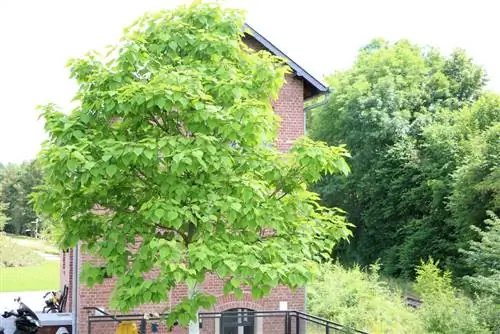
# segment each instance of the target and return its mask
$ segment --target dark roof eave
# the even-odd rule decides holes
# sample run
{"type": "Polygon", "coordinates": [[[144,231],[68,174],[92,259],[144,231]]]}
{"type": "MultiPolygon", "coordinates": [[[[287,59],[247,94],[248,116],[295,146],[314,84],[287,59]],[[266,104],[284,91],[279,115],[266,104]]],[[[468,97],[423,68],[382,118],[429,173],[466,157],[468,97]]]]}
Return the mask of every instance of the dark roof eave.
{"type": "Polygon", "coordinates": [[[297,76],[301,77],[318,92],[312,96],[323,94],[328,92],[328,87],[323,84],[315,78],[274,45],[250,26],[246,22],[244,25],[244,31],[249,31],[251,36],[253,37],[260,43],[268,50],[272,53],[277,56],[285,59],[287,63],[297,76]]]}

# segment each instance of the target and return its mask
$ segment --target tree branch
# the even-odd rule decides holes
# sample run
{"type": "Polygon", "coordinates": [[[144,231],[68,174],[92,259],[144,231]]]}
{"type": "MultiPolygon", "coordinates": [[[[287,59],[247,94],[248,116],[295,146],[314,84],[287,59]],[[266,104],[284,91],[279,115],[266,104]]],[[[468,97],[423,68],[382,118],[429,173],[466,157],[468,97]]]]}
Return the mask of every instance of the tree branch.
{"type": "Polygon", "coordinates": [[[188,236],[187,236],[179,230],[174,228],[168,228],[163,226],[159,224],[155,224],[153,225],[161,230],[174,233],[180,236],[183,240],[186,245],[189,244],[188,240],[188,236]]]}
{"type": "Polygon", "coordinates": [[[279,198],[278,196],[277,200],[280,200],[284,197],[290,193],[285,193],[287,192],[283,193],[279,198]]]}
{"type": "MultiPolygon", "coordinates": [[[[164,125],[160,124],[156,118],[157,117],[151,114],[151,121],[155,124],[162,130],[167,133],[168,133],[168,127],[167,129],[164,125]]],[[[163,122],[164,122],[163,118],[162,121],[163,122]]]]}
{"type": "Polygon", "coordinates": [[[195,226],[194,224],[190,222],[188,226],[188,233],[185,241],[186,247],[190,244],[194,235],[195,230],[195,226]]]}

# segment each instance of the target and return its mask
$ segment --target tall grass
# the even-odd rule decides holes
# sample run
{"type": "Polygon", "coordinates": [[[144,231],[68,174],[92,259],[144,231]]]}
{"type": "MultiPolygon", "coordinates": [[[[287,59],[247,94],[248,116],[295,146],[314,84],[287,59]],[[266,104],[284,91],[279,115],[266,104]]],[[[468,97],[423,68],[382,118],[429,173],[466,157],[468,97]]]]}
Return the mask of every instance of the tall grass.
{"type": "Polygon", "coordinates": [[[14,267],[31,266],[41,264],[44,260],[41,256],[31,249],[31,248],[20,245],[12,240],[4,234],[0,233],[0,267],[14,267]]]}
{"type": "Polygon", "coordinates": [[[417,281],[411,286],[406,282],[402,292],[393,281],[389,286],[386,279],[379,278],[377,265],[365,271],[358,267],[346,268],[338,264],[330,264],[323,266],[320,275],[308,288],[308,312],[350,327],[366,331],[373,334],[381,333],[416,334],[484,334],[489,333],[500,334],[500,308],[490,296],[470,297],[453,287],[450,274],[441,272],[433,261],[429,261],[421,265],[417,270],[417,281]],[[424,302],[417,310],[405,306],[404,295],[409,292],[416,293],[424,302]]]}
{"type": "Polygon", "coordinates": [[[419,315],[423,319],[427,333],[450,333],[473,334],[500,333],[500,327],[494,324],[495,318],[500,317],[500,313],[496,312],[496,315],[487,313],[495,312],[495,306],[492,301],[484,298],[470,298],[460,291],[453,287],[451,274],[448,272],[442,272],[432,260],[421,264],[417,269],[417,276],[415,285],[415,289],[421,296],[423,303],[422,307],[419,311],[419,315]]]}
{"type": "Polygon", "coordinates": [[[424,332],[424,325],[422,319],[411,309],[405,305],[401,292],[389,287],[386,282],[379,279],[377,267],[373,267],[370,271],[364,271],[357,267],[349,269],[337,264],[324,265],[319,278],[308,287],[308,312],[334,321],[343,325],[373,333],[396,333],[400,334],[424,332]]]}

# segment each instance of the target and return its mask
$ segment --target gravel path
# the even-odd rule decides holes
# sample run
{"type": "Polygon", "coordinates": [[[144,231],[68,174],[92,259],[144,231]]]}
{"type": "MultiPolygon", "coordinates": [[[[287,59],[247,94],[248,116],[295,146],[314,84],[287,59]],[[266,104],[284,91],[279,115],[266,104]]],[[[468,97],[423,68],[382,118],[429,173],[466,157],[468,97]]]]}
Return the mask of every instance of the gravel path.
{"type": "Polygon", "coordinates": [[[38,251],[36,251],[36,253],[43,257],[45,260],[50,261],[56,261],[60,260],[60,256],[58,255],[51,254],[45,253],[38,251]]]}

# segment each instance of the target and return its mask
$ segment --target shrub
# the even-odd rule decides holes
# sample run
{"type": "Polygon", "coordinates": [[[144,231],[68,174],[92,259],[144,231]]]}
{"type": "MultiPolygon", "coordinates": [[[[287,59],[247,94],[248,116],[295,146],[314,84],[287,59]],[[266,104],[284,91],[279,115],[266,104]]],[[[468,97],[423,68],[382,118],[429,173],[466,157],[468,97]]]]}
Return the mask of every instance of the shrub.
{"type": "Polygon", "coordinates": [[[500,334],[500,306],[494,296],[481,296],[474,299],[475,306],[476,306],[474,310],[476,315],[480,322],[486,325],[492,333],[500,334]]]}
{"type": "Polygon", "coordinates": [[[387,284],[379,279],[378,266],[372,266],[371,270],[366,272],[357,267],[347,269],[337,264],[331,264],[323,267],[319,276],[308,288],[308,312],[321,317],[327,318],[344,325],[374,333],[423,333],[424,325],[417,313],[406,306],[399,291],[391,291],[387,284]]]}
{"type": "Polygon", "coordinates": [[[485,322],[488,320],[478,316],[482,311],[479,304],[474,301],[453,288],[451,275],[448,271],[443,273],[437,266],[437,263],[430,259],[429,261],[421,264],[417,269],[417,276],[415,285],[415,289],[421,297],[423,303],[418,312],[420,316],[425,324],[426,333],[447,334],[471,334],[492,333],[485,322]]]}
{"type": "Polygon", "coordinates": [[[12,241],[6,236],[2,233],[0,233],[0,267],[15,267],[36,265],[42,263],[43,259],[40,255],[36,253],[31,249],[18,244],[12,241]]]}
{"type": "Polygon", "coordinates": [[[470,276],[466,276],[462,279],[468,283],[470,288],[474,291],[483,294],[494,296],[497,303],[500,303],[500,218],[492,212],[488,212],[490,219],[485,220],[486,226],[485,230],[481,230],[473,225],[472,227],[480,236],[480,241],[470,241],[470,250],[461,250],[466,256],[466,261],[470,267],[475,269],[474,275],[470,276]]]}
{"type": "Polygon", "coordinates": [[[373,333],[450,334],[465,334],[500,333],[500,309],[493,295],[470,297],[452,286],[452,278],[449,272],[442,272],[434,261],[430,260],[417,268],[417,279],[411,290],[419,296],[424,303],[416,310],[411,309],[405,305],[399,284],[393,281],[391,286],[378,275],[378,265],[372,266],[368,272],[357,267],[345,268],[338,264],[325,265],[313,283],[308,286],[308,311],[312,314],[332,320],[343,325],[373,333]]]}

